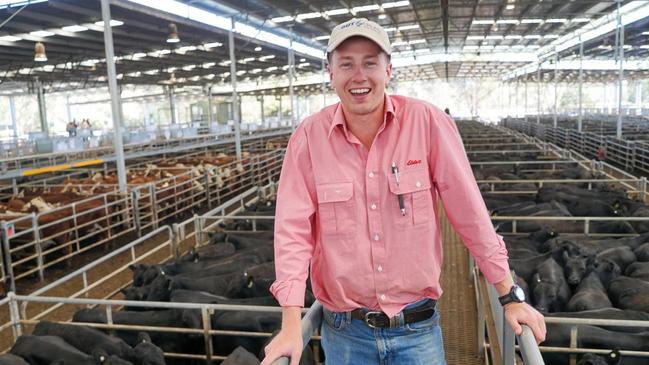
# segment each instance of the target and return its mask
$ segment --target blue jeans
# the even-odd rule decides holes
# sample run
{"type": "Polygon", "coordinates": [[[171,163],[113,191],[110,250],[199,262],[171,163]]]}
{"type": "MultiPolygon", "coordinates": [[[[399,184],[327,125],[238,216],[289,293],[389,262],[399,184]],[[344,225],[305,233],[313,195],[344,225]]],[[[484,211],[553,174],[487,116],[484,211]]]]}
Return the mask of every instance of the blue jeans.
{"type": "MultiPolygon", "coordinates": [[[[351,314],[334,312],[324,309],[323,320],[321,331],[321,344],[325,353],[326,365],[446,365],[441,328],[439,324],[439,315],[437,309],[431,318],[419,322],[408,324],[403,324],[403,315],[399,315],[400,325],[393,328],[371,328],[364,321],[351,318],[351,314]]],[[[412,304],[405,308],[417,307],[426,301],[420,301],[412,304]]]]}

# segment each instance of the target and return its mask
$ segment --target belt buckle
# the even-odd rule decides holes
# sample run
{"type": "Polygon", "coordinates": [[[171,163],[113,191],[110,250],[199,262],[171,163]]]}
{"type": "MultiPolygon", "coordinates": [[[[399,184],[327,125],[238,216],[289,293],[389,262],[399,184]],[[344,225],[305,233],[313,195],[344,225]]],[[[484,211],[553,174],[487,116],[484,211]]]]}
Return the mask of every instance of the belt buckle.
{"type": "Polygon", "coordinates": [[[373,316],[378,316],[382,314],[382,312],[380,311],[369,311],[363,316],[365,317],[364,320],[367,325],[371,328],[376,328],[378,327],[369,322],[373,316]]]}

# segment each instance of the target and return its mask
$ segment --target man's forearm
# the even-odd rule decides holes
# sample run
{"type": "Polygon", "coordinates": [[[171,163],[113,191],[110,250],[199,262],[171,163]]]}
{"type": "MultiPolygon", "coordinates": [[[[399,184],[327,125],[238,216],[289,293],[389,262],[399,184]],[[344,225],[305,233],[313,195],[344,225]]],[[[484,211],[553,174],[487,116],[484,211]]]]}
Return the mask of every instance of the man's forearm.
{"type": "Polygon", "coordinates": [[[502,296],[508,294],[510,290],[514,283],[513,280],[510,275],[506,275],[508,276],[503,280],[494,284],[495,289],[496,289],[500,296],[502,296]]]}
{"type": "Polygon", "coordinates": [[[293,329],[293,330],[297,329],[301,331],[301,307],[293,306],[288,306],[286,307],[282,307],[282,329],[293,329]]]}

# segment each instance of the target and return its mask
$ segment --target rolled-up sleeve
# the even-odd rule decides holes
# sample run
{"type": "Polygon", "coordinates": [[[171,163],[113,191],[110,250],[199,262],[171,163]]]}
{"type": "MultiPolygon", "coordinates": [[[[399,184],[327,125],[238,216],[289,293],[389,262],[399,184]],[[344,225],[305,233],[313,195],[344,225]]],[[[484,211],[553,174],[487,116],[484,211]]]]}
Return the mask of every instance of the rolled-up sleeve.
{"type": "Polygon", "coordinates": [[[305,130],[301,125],[295,132],[289,141],[281,173],[277,197],[274,239],[274,244],[276,279],[270,289],[281,306],[304,306],[306,285],[310,261],[312,257],[315,243],[313,230],[316,202],[314,183],[308,143],[305,130]]]}
{"type": "Polygon", "coordinates": [[[508,256],[505,244],[501,236],[496,233],[479,190],[458,131],[453,120],[440,111],[431,110],[431,144],[429,162],[432,167],[431,175],[449,220],[476,261],[479,268],[489,283],[496,283],[503,280],[509,273],[508,256]]]}

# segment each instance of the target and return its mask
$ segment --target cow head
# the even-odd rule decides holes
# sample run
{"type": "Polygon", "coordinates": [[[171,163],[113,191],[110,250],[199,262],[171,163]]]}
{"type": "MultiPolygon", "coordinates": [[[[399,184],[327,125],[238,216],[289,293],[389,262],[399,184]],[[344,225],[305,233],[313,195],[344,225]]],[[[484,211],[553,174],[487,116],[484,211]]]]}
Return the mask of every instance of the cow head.
{"type": "Polygon", "coordinates": [[[557,311],[559,296],[559,288],[555,283],[543,280],[543,279],[537,272],[532,279],[532,292],[534,299],[534,307],[542,313],[547,313],[557,311]]]}
{"type": "Polygon", "coordinates": [[[615,262],[608,259],[602,259],[600,260],[596,260],[593,265],[594,269],[597,273],[604,287],[607,289],[609,288],[611,281],[621,275],[621,268],[615,262]]]}
{"type": "Polygon", "coordinates": [[[147,365],[165,365],[164,353],[161,349],[152,343],[151,339],[148,334],[144,332],[140,332],[138,335],[138,340],[137,344],[134,348],[135,354],[138,364],[147,365]]]}
{"type": "Polygon", "coordinates": [[[578,285],[586,274],[588,270],[590,264],[592,265],[593,260],[593,256],[581,255],[583,254],[571,255],[568,250],[564,250],[563,253],[565,276],[569,285],[574,286],[578,285]]]}

